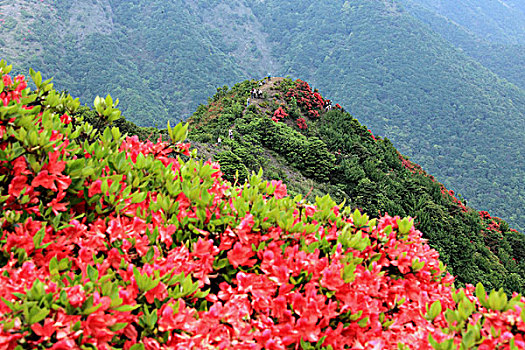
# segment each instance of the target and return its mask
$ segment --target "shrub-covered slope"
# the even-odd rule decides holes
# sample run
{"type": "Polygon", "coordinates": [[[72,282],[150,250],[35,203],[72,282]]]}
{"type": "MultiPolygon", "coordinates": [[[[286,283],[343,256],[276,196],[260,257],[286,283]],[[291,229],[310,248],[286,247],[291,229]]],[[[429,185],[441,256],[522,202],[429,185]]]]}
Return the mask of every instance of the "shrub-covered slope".
{"type": "MultiPolygon", "coordinates": [[[[376,220],[333,202],[328,195],[312,203],[288,196],[281,181],[264,181],[254,174],[241,186],[224,181],[217,163],[197,161],[183,141],[187,127],[180,125],[168,130],[171,141],[142,142],[136,137],[125,137],[118,128],[93,129],[93,125],[72,117],[80,103],[53,90],[48,81],[43,82],[39,73],[31,75],[38,90],[30,92],[23,76],[8,77],[9,68],[1,61],[0,66],[0,214],[0,349],[205,349],[327,349],[360,348],[388,349],[525,348],[524,299],[517,295],[509,300],[504,291],[486,293],[481,284],[457,290],[452,287],[453,279],[438,259],[438,253],[427,245],[410,220],[385,215],[376,220]]],[[[95,101],[95,111],[102,124],[117,119],[120,113],[109,96],[95,101]]],[[[286,118],[279,111],[274,118],[286,118]]]]}
{"type": "Polygon", "coordinates": [[[190,119],[190,137],[206,156],[213,155],[219,162],[226,177],[243,183],[250,172],[263,168],[268,179],[283,179],[291,192],[312,196],[328,193],[338,201],[373,214],[385,214],[415,217],[416,226],[429,241],[430,245],[439,251],[442,259],[460,283],[474,283],[481,281],[492,288],[502,287],[509,291],[525,291],[525,240],[523,234],[512,229],[503,221],[469,207],[430,175],[401,155],[388,140],[375,136],[336,103],[330,110],[324,106],[329,102],[304,81],[274,78],[269,81],[265,78],[261,87],[257,81],[246,81],[231,88],[220,88],[208,105],[202,105],[190,119]],[[263,91],[263,98],[250,98],[253,88],[263,91]],[[228,137],[231,129],[233,138],[228,137]]]}

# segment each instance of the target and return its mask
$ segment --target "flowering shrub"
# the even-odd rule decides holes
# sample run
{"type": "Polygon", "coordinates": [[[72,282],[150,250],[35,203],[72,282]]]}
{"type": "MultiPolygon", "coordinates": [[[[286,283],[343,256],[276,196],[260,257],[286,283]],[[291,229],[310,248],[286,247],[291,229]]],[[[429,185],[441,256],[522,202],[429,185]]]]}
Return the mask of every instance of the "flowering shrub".
{"type": "Polygon", "coordinates": [[[287,118],[288,116],[288,115],[281,106],[278,109],[277,108],[273,114],[272,120],[275,122],[278,122],[283,120],[287,118]]]}
{"type": "Polygon", "coordinates": [[[297,125],[299,128],[300,129],[307,129],[307,124],[305,119],[301,117],[297,119],[297,125]]]}
{"type": "MultiPolygon", "coordinates": [[[[24,79],[2,85],[1,94],[8,97],[0,111],[1,226],[0,255],[0,349],[148,349],[338,349],[459,348],[524,348],[523,301],[518,295],[509,300],[503,292],[484,293],[482,285],[455,291],[452,278],[409,219],[385,216],[377,220],[336,205],[329,197],[317,198],[315,205],[288,196],[282,181],[263,182],[260,175],[252,175],[244,186],[236,187],[223,180],[217,164],[197,162],[183,142],[188,126],[168,127],[171,142],[141,142],[135,137],[125,137],[115,128],[98,131],[85,124],[71,122],[69,117],[79,102],[58,93],[37,73],[31,72],[37,91],[19,87],[24,79]],[[190,156],[183,162],[178,154],[190,156]]],[[[94,101],[99,117],[111,120],[119,115],[110,96],[94,101]]],[[[9,70],[2,61],[0,68],[4,77],[9,70]]]]}
{"type": "Polygon", "coordinates": [[[374,135],[370,129],[367,129],[370,134],[370,135],[374,141],[377,141],[376,137],[374,135]]]}
{"type": "MultiPolygon", "coordinates": [[[[398,156],[401,161],[403,166],[411,172],[415,174],[419,174],[429,178],[435,183],[435,178],[431,175],[427,174],[420,165],[414,163],[407,159],[398,152],[398,156]]],[[[455,196],[455,192],[452,190],[448,190],[443,184],[439,184],[442,195],[451,199],[453,203],[454,203],[464,212],[468,212],[468,209],[464,203],[455,196]]],[[[375,140],[373,134],[372,136],[375,140]]]]}
{"type": "MultiPolygon", "coordinates": [[[[311,119],[316,119],[320,117],[320,113],[322,112],[326,102],[330,102],[329,100],[325,100],[318,92],[313,92],[308,83],[298,79],[291,87],[286,84],[282,86],[285,91],[285,99],[289,104],[292,100],[295,101],[303,114],[311,119]]],[[[307,129],[306,119],[301,117],[296,120],[297,126],[301,129],[307,129]]]]}
{"type": "Polygon", "coordinates": [[[317,92],[313,92],[311,88],[308,83],[298,79],[295,83],[295,87],[289,88],[285,95],[286,100],[289,102],[294,98],[297,102],[298,105],[304,113],[306,113],[312,116],[316,114],[313,112],[319,112],[322,110],[326,100],[317,92]]]}
{"type": "MultiPolygon", "coordinates": [[[[507,243],[502,238],[506,236],[516,235],[520,238],[522,234],[516,230],[509,227],[507,223],[498,217],[493,217],[486,211],[479,211],[479,214],[483,227],[481,231],[481,235],[485,244],[492,252],[497,253],[507,243]]],[[[523,260],[523,254],[517,253],[516,258],[512,257],[513,262],[520,264],[523,260]]],[[[519,252],[520,248],[515,250],[519,252]]]]}

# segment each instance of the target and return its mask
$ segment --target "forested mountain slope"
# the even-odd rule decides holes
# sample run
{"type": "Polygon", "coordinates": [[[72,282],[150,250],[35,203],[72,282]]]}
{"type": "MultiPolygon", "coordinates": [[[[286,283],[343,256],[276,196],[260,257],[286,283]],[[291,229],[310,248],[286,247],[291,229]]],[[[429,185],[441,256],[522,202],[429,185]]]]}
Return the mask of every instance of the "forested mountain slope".
{"type": "Polygon", "coordinates": [[[492,287],[525,291],[525,281],[522,277],[525,273],[525,235],[512,229],[502,219],[492,218],[488,212],[479,212],[463,203],[433,177],[424,172],[420,167],[404,158],[393,146],[389,140],[375,136],[336,103],[330,110],[326,106],[327,101],[304,81],[274,78],[260,86],[258,81],[246,81],[231,88],[221,88],[208,105],[202,105],[190,119],[190,140],[204,158],[212,157],[220,163],[225,176],[233,182],[244,183],[250,172],[263,168],[268,179],[282,180],[292,193],[306,195],[306,201],[328,193],[338,201],[345,201],[347,205],[371,213],[412,216],[431,246],[437,249],[459,283],[475,283],[479,281],[492,287]],[[262,95],[251,96],[253,88],[262,90],[262,95]]]}
{"type": "MultiPolygon", "coordinates": [[[[168,119],[179,120],[192,113],[200,101],[204,101],[220,85],[237,81],[248,76],[233,54],[238,49],[237,42],[227,41],[221,32],[205,23],[213,18],[205,15],[208,4],[200,3],[191,6],[184,1],[138,1],[128,2],[105,0],[85,1],[38,1],[23,0],[12,3],[0,3],[0,11],[5,21],[0,28],[0,38],[5,45],[0,45],[0,56],[12,60],[15,68],[21,71],[27,71],[29,67],[35,67],[54,76],[57,87],[68,91],[86,101],[92,100],[98,94],[109,93],[119,97],[124,111],[137,123],[145,126],[164,125],[168,119]]],[[[249,46],[242,49],[255,53],[254,47],[249,46]]],[[[260,74],[267,69],[263,68],[251,72],[260,74]]]]}
{"type": "Polygon", "coordinates": [[[403,0],[403,4],[408,11],[422,21],[430,26],[435,32],[476,60],[499,75],[521,88],[525,88],[525,11],[523,3],[506,1],[488,0],[471,2],[449,1],[403,0]]]}
{"type": "MultiPolygon", "coordinates": [[[[474,36],[486,35],[472,25],[468,15],[463,22],[455,19],[467,37],[462,42],[454,42],[433,27],[438,11],[428,2],[420,2],[419,7],[428,17],[412,12],[408,2],[371,0],[333,1],[231,1],[137,0],[126,2],[111,0],[39,1],[0,2],[0,56],[7,58],[23,73],[31,66],[55,77],[56,86],[88,101],[97,94],[108,93],[119,97],[125,116],[141,125],[165,125],[166,120],[184,119],[219,86],[269,74],[305,79],[337,100],[357,118],[377,133],[388,137],[401,152],[409,156],[444,183],[463,195],[473,206],[490,211],[508,220],[516,227],[525,228],[524,199],[524,129],[525,93],[522,87],[523,70],[519,69],[521,50],[504,46],[510,53],[482,55],[488,44],[492,52],[503,52],[496,43],[486,41],[469,51],[474,36]],[[20,48],[22,42],[31,44],[20,48]]],[[[490,29],[512,39],[517,32],[514,18],[522,12],[519,2],[507,2],[511,9],[490,29]]],[[[452,15],[477,6],[472,2],[459,2],[459,9],[452,10],[453,2],[440,2],[452,15]]],[[[491,17],[495,12],[481,5],[481,14],[491,17]]]]}
{"type": "Polygon", "coordinates": [[[496,43],[507,44],[521,44],[525,43],[525,6],[523,2],[518,0],[463,0],[459,1],[447,0],[402,0],[401,2],[405,4],[411,3],[423,7],[437,15],[444,17],[448,19],[482,39],[496,43]]]}

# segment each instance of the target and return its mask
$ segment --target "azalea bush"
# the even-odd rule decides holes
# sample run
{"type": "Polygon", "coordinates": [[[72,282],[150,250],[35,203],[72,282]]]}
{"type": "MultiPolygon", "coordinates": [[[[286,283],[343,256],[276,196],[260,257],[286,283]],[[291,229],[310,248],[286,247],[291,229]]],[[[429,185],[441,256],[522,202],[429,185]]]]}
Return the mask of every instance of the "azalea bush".
{"type": "MultiPolygon", "coordinates": [[[[2,203],[0,253],[0,349],[296,349],[382,349],[525,348],[524,300],[517,294],[511,300],[501,291],[485,292],[482,285],[455,290],[452,277],[409,220],[386,215],[376,220],[335,203],[329,197],[317,198],[314,204],[287,195],[286,186],[280,181],[263,181],[260,174],[253,174],[242,187],[223,180],[218,163],[197,161],[185,140],[187,126],[168,127],[170,141],[146,142],[122,134],[118,128],[95,129],[88,123],[72,122],[70,117],[80,105],[77,100],[53,90],[49,81],[43,82],[40,73],[30,72],[37,90],[29,90],[24,77],[8,78],[9,68],[2,62],[0,68],[3,78],[0,87],[0,199],[2,203]]],[[[94,100],[98,117],[109,123],[120,115],[111,96],[94,100]]]]}
{"type": "MultiPolygon", "coordinates": [[[[321,94],[316,90],[312,91],[312,89],[308,83],[299,79],[293,82],[291,81],[285,81],[281,85],[281,90],[284,94],[284,98],[289,104],[298,106],[303,115],[312,120],[318,119],[325,110],[325,104],[331,104],[331,100],[323,98],[321,94]]],[[[300,117],[296,119],[296,123],[299,129],[305,130],[308,128],[305,117],[300,117]]],[[[336,104],[335,109],[341,109],[340,105],[336,104]]]]}
{"type": "Polygon", "coordinates": [[[282,107],[279,107],[274,111],[272,119],[275,122],[283,121],[282,120],[287,118],[288,116],[288,115],[284,110],[282,107]]]}

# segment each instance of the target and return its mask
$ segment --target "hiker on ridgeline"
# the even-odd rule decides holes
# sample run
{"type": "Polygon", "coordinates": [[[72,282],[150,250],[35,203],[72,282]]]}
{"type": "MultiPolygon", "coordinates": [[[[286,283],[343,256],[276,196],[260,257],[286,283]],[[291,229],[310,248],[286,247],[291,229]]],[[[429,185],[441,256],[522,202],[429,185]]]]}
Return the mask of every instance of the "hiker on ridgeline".
{"type": "Polygon", "coordinates": [[[258,89],[257,92],[257,98],[261,99],[263,96],[262,90],[260,89],[258,89]]]}
{"type": "Polygon", "coordinates": [[[269,83],[271,80],[271,76],[269,72],[267,77],[268,81],[269,83]]]}

